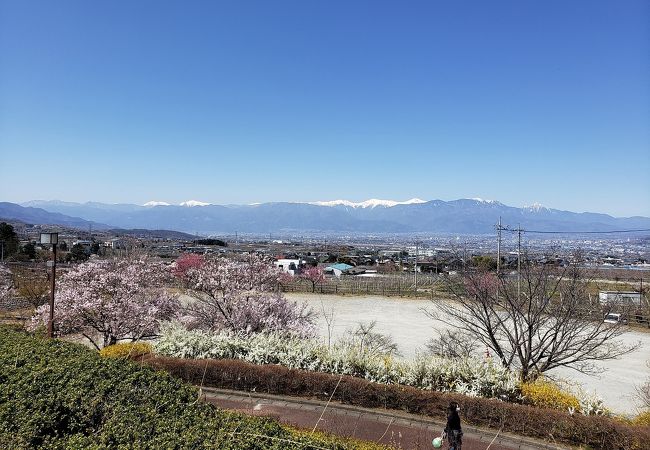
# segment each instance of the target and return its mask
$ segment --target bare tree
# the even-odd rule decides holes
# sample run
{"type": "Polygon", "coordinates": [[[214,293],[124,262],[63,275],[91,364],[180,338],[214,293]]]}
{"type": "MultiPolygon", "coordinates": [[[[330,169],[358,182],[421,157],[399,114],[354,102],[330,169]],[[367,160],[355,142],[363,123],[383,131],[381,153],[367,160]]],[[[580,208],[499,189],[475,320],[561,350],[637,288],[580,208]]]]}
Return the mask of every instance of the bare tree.
{"type": "MultiPolygon", "coordinates": [[[[644,383],[636,388],[637,392],[637,396],[640,401],[642,408],[650,409],[650,377],[648,377],[644,383]]],[[[647,366],[650,370],[650,361],[648,361],[647,366]]]]}
{"type": "Polygon", "coordinates": [[[50,289],[47,273],[22,273],[17,275],[18,282],[17,291],[19,296],[25,299],[31,305],[35,307],[39,307],[47,302],[50,289]]]}
{"type": "Polygon", "coordinates": [[[595,362],[617,358],[636,349],[638,345],[626,345],[615,339],[625,332],[621,324],[608,324],[603,322],[603,308],[598,301],[592,302],[587,291],[589,281],[574,263],[562,268],[547,264],[536,264],[527,257],[522,259],[520,274],[505,275],[483,270],[466,270],[457,281],[448,279],[446,287],[453,295],[455,301],[436,303],[436,311],[426,312],[433,318],[452,325],[458,333],[474,336],[498,358],[504,366],[518,370],[522,380],[533,380],[541,374],[558,367],[568,367],[584,373],[599,372],[595,362]]]}
{"type": "Polygon", "coordinates": [[[456,333],[450,330],[439,331],[437,337],[430,339],[426,346],[431,354],[451,358],[463,358],[472,356],[476,351],[479,346],[479,340],[473,335],[456,333]]]}
{"type": "Polygon", "coordinates": [[[331,348],[331,344],[333,327],[335,312],[333,306],[327,311],[323,302],[321,299],[321,310],[325,320],[327,328],[328,338],[328,349],[331,348]]]}
{"type": "Polygon", "coordinates": [[[362,353],[366,353],[370,356],[389,355],[399,356],[398,347],[391,336],[380,333],[374,330],[378,322],[374,320],[368,323],[359,322],[354,330],[348,332],[348,344],[357,349],[362,353]]]}

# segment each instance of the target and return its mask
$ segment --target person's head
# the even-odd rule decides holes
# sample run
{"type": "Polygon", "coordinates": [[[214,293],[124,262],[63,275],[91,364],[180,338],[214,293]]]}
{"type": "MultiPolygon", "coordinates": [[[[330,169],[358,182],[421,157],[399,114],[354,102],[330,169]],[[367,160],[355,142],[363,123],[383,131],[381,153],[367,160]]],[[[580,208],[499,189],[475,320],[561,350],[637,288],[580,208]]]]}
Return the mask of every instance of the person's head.
{"type": "Polygon", "coordinates": [[[460,407],[458,403],[454,401],[451,401],[448,408],[448,413],[452,414],[453,413],[457,413],[460,411],[460,407]]]}

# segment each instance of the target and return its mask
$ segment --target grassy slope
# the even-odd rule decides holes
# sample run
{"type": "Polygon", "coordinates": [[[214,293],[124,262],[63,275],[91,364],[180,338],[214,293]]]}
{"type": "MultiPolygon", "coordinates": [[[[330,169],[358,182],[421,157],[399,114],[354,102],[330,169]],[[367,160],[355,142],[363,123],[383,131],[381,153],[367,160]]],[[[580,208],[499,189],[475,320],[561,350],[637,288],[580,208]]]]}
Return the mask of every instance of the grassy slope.
{"type": "Polygon", "coordinates": [[[79,345],[33,337],[6,327],[0,327],[0,448],[221,448],[225,449],[348,448],[380,448],[374,446],[323,436],[312,438],[284,428],[273,420],[248,417],[240,414],[227,412],[197,401],[196,389],[163,373],[122,360],[101,359],[95,352],[79,345]]]}

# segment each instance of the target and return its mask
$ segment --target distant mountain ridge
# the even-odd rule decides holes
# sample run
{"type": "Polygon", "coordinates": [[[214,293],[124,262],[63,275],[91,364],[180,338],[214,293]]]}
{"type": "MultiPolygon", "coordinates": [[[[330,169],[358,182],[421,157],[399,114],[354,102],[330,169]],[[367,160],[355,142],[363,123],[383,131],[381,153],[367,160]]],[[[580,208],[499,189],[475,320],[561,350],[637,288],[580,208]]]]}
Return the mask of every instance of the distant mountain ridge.
{"type": "Polygon", "coordinates": [[[43,225],[44,224],[52,224],[85,229],[92,226],[95,230],[111,228],[107,225],[78,217],[71,216],[53,211],[48,211],[44,209],[35,207],[25,207],[17,204],[6,202],[0,202],[0,219],[18,220],[26,223],[43,225]]]}
{"type": "MultiPolygon", "coordinates": [[[[352,202],[345,200],[306,203],[278,202],[244,205],[217,205],[193,200],[174,205],[159,201],[149,202],[145,205],[125,204],[107,204],[95,202],[79,203],[55,201],[32,201],[21,204],[29,211],[35,209],[71,217],[62,220],[86,221],[121,228],[166,229],[192,233],[210,234],[239,232],[264,233],[283,231],[296,231],[386,233],[430,232],[434,233],[489,234],[494,232],[494,225],[501,216],[502,223],[512,226],[520,225],[525,229],[543,231],[606,231],[636,229],[650,229],[650,218],[644,217],[617,218],[599,213],[577,213],[549,208],[536,204],[522,208],[505,205],[495,200],[463,199],[450,201],[413,199],[401,202],[389,200],[372,199],[365,202],[352,202]]],[[[6,214],[17,214],[17,204],[0,203],[0,217],[30,221],[19,217],[10,217],[6,214]],[[2,205],[14,205],[12,209],[2,205]]]]}

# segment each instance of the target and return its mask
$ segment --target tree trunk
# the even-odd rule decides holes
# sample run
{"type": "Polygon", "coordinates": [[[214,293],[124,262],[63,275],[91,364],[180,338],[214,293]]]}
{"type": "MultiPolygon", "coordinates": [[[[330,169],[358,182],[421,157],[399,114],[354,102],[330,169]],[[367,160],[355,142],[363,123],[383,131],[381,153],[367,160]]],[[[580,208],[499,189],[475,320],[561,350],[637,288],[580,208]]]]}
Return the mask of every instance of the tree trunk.
{"type": "Polygon", "coordinates": [[[107,347],[107,346],[116,344],[117,343],[117,339],[116,336],[115,336],[110,333],[104,333],[103,347],[107,347]]]}

